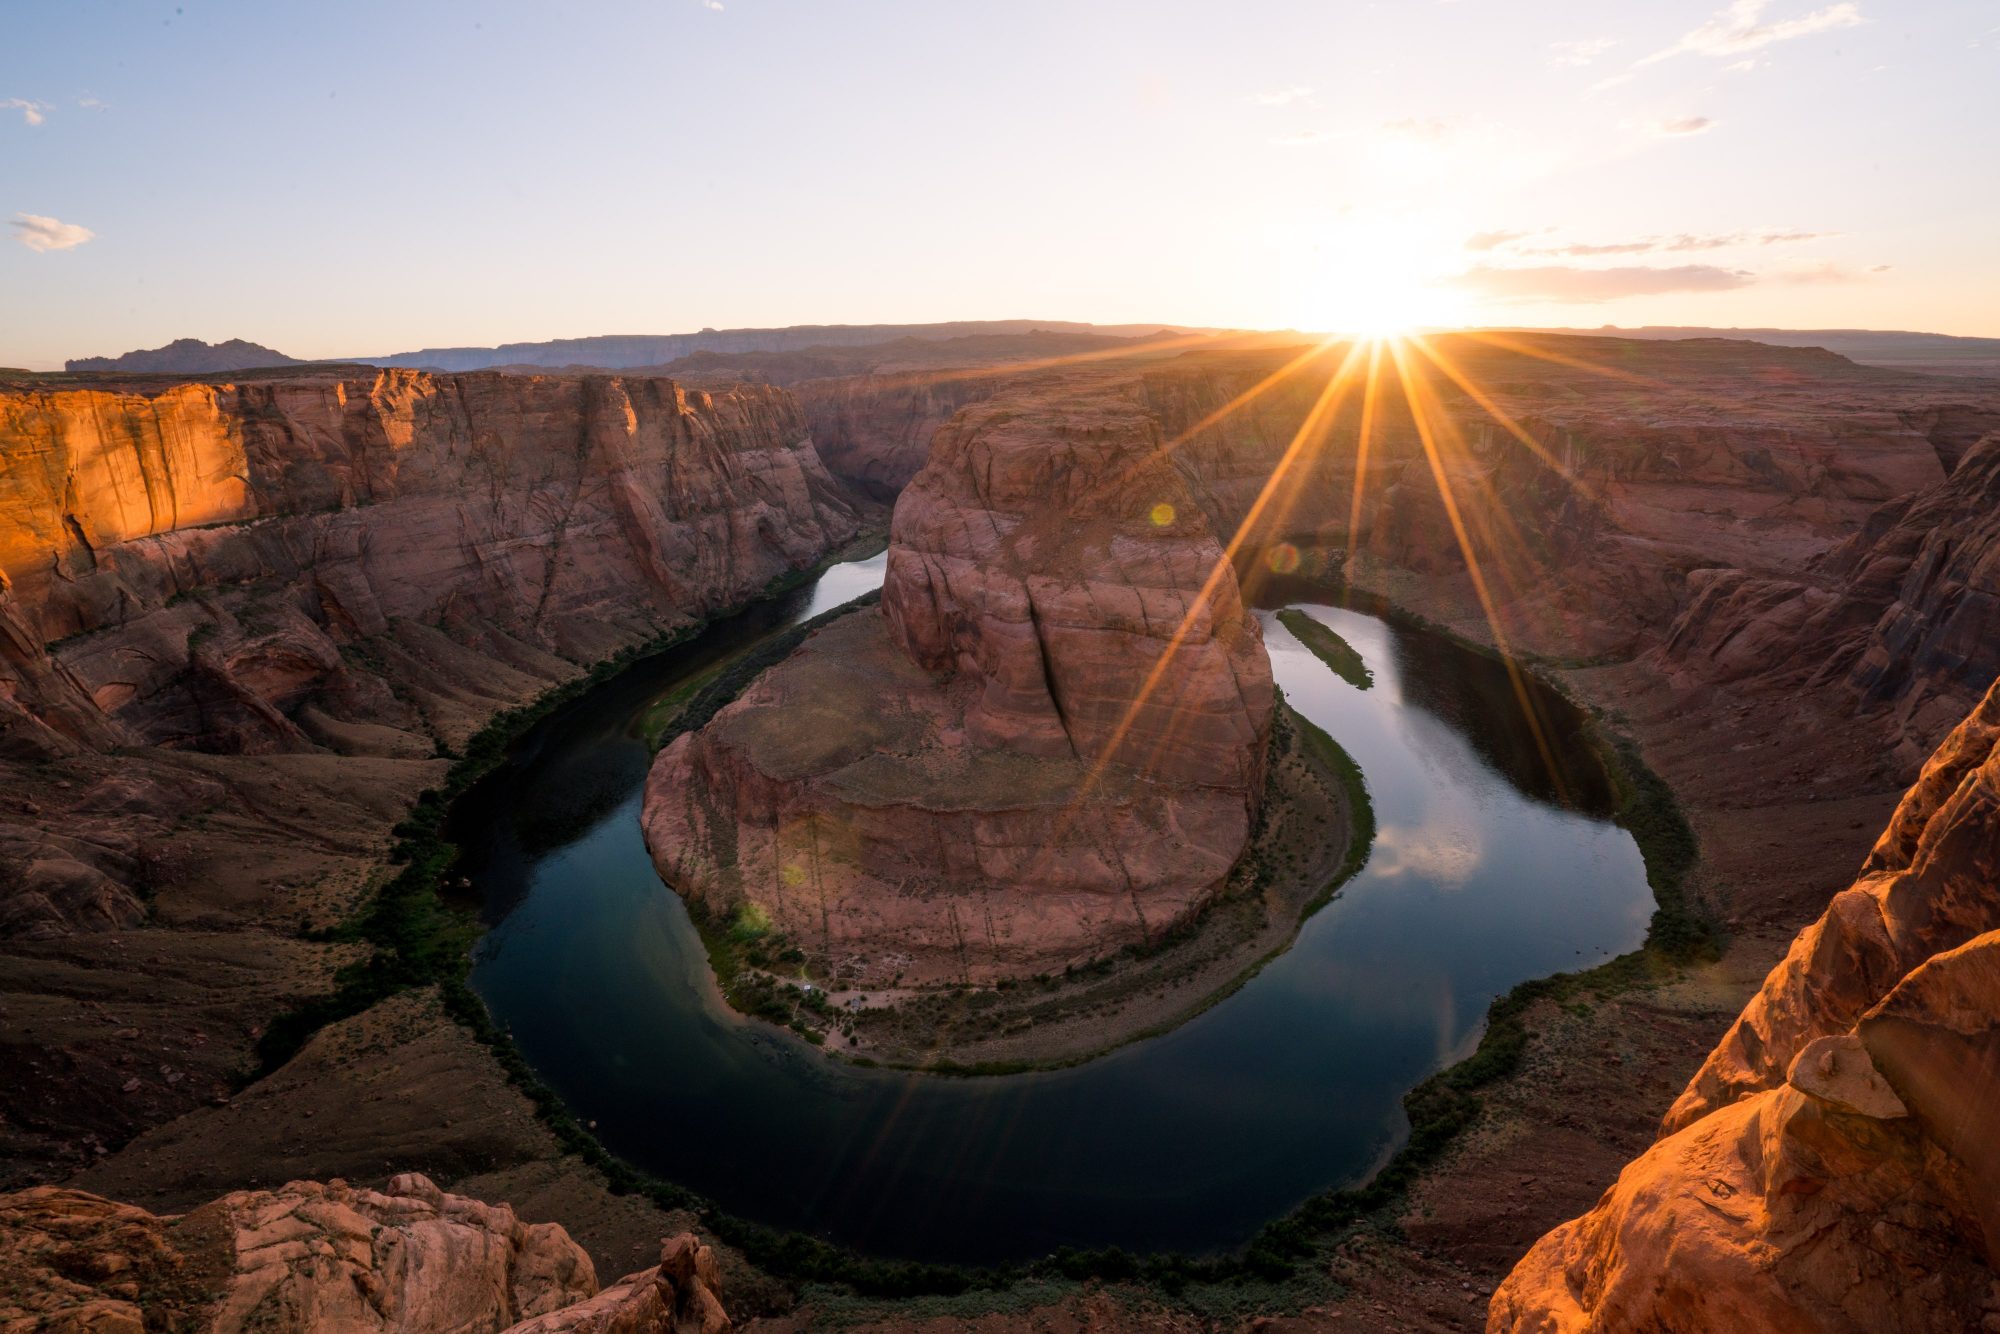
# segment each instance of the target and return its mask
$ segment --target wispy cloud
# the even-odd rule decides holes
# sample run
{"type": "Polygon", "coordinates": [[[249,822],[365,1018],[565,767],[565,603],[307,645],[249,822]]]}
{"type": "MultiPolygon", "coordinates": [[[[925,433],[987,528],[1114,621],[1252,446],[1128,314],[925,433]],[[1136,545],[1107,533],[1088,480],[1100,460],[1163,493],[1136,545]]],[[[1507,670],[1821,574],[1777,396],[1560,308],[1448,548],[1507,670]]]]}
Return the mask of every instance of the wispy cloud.
{"type": "Polygon", "coordinates": [[[1550,64],[1557,67],[1579,67],[1589,65],[1618,44],[1617,38],[1597,38],[1552,42],[1550,64]]]}
{"type": "Polygon", "coordinates": [[[1491,251],[1527,237],[1533,233],[1525,231],[1492,230],[1474,233],[1463,242],[1466,250],[1484,252],[1491,251]]]}
{"type": "Polygon", "coordinates": [[[22,114],[25,124],[29,126],[41,126],[45,121],[47,111],[51,108],[48,103],[21,98],[0,99],[0,109],[19,110],[22,114]]]}
{"type": "Polygon", "coordinates": [[[725,6],[721,0],[698,0],[702,7],[713,12],[724,12],[725,6]]]}
{"type": "Polygon", "coordinates": [[[1258,105],[1272,107],[1276,107],[1297,104],[1311,104],[1314,100],[1314,89],[1308,86],[1297,85],[1288,87],[1271,89],[1251,95],[1249,100],[1258,105]]]}
{"type": "Polygon", "coordinates": [[[1629,297],[1684,292],[1720,292],[1748,286],[1756,281],[1755,275],[1743,270],[1727,269],[1711,265],[1587,267],[1568,265],[1505,267],[1481,264],[1452,279],[1455,284],[1493,298],[1513,302],[1546,301],[1569,303],[1593,303],[1629,297]]]}
{"type": "Polygon", "coordinates": [[[1780,281],[1790,284],[1805,285],[1837,284],[1868,281],[1871,277],[1888,271],[1892,266],[1884,264],[1871,266],[1865,270],[1856,270],[1832,261],[1828,261],[1806,267],[1781,270],[1777,276],[1780,281]]]}
{"type": "Polygon", "coordinates": [[[92,95],[86,95],[77,99],[77,106],[84,109],[99,110],[105,110],[110,105],[102,99],[92,95]]]}
{"type": "Polygon", "coordinates": [[[93,239],[95,233],[79,225],[66,223],[52,217],[22,213],[16,215],[11,224],[17,231],[17,239],[31,250],[45,252],[71,249],[93,239]]]}
{"type": "Polygon", "coordinates": [[[1445,121],[1433,118],[1405,117],[1400,119],[1383,123],[1381,127],[1384,131],[1414,138],[1434,141],[1444,138],[1450,131],[1450,126],[1445,121]]]}
{"type": "Polygon", "coordinates": [[[1858,3],[1838,3],[1792,18],[1768,22],[1763,19],[1771,0],[1737,0],[1666,48],[1640,59],[1637,65],[1647,65],[1687,53],[1712,57],[1738,56],[1778,43],[1832,30],[1856,26],[1864,21],[1858,3]]]}
{"type": "Polygon", "coordinates": [[[1540,246],[1518,246],[1513,243],[1526,237],[1529,233],[1500,233],[1480,234],[1501,238],[1489,246],[1467,248],[1504,249],[1516,256],[1533,257],[1579,258],[1656,253],[1682,253],[1795,244],[1824,240],[1839,234],[1791,229],[1767,229],[1759,231],[1724,233],[1685,233],[1639,238],[1615,242],[1569,242],[1540,246]]]}
{"type": "Polygon", "coordinates": [[[1663,120],[1655,123],[1653,127],[1654,132],[1663,137],[1685,137],[1704,133],[1714,128],[1718,124],[1713,118],[1705,116],[1689,116],[1663,120]]]}

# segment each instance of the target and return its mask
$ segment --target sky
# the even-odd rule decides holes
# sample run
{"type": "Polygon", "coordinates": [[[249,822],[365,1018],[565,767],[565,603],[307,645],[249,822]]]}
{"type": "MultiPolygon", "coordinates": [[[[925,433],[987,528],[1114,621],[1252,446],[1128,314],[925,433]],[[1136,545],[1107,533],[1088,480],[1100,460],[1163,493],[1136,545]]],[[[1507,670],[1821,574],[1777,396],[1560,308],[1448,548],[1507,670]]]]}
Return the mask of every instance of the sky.
{"type": "Polygon", "coordinates": [[[430,346],[742,326],[1030,317],[1360,332],[1449,324],[1869,327],[2000,336],[2000,0],[1409,0],[1405,3],[1055,0],[606,0],[367,3],[9,0],[0,3],[0,364],[40,369],[187,337],[252,339],[299,357],[368,356],[430,346]]]}

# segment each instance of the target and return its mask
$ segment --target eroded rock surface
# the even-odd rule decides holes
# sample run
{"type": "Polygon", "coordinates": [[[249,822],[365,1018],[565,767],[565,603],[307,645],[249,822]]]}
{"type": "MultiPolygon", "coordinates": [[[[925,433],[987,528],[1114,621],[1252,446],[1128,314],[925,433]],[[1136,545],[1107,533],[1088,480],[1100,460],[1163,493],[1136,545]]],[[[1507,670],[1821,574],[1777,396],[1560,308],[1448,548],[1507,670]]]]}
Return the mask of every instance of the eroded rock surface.
{"type": "Polygon", "coordinates": [[[1543,1237],[1494,1296],[1491,1329],[1604,1330],[1747,1328],[1782,1330],[1978,1329],[2000,1322],[2000,947],[2000,687],[1995,687],[1927,765],[1851,887],[1799,938],[1667,1116],[1659,1143],[1628,1167],[1591,1212],[1543,1237]]]}
{"type": "Polygon", "coordinates": [[[119,1330],[171,1327],[230,1333],[253,1330],[501,1331],[526,1320],[533,1329],[667,1330],[680,1303],[705,1310],[704,1330],[728,1328],[713,1295],[714,1264],[695,1265],[706,1249],[683,1237],[669,1287],[677,1299],[660,1318],[615,1324],[562,1323],[562,1313],[599,1294],[590,1259],[558,1224],[524,1224],[510,1208],[443,1192],[420,1173],[395,1176],[379,1191],[333,1182],[296,1181],[272,1191],[237,1191],[179,1217],[163,1217],[79,1191],[43,1187],[0,1197],[0,1258],[8,1277],[0,1296],[0,1323],[9,1328],[119,1330]]]}
{"type": "Polygon", "coordinates": [[[964,409],[937,437],[928,463],[898,503],[881,609],[837,621],[698,732],[678,738],[654,766],[644,809],[649,844],[669,883],[717,912],[765,914],[796,943],[855,981],[981,979],[1049,971],[1154,937],[1195,912],[1225,877],[1246,842],[1259,797],[1274,694],[1267,659],[1218,542],[1185,478],[1160,451],[1156,423],[1126,395],[1091,384],[1005,396],[964,409]]]}

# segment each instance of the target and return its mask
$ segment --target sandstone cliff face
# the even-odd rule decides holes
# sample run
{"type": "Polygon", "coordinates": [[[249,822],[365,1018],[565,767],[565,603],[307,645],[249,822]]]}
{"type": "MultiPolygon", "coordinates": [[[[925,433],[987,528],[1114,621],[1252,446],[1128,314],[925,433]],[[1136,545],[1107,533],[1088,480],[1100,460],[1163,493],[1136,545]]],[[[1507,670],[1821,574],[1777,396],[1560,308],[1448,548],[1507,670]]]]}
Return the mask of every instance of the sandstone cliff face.
{"type": "Polygon", "coordinates": [[[600,1294],[590,1259],[558,1224],[523,1224],[510,1208],[443,1192],[424,1176],[412,1173],[393,1177],[382,1191],[300,1180],[273,1191],[237,1191],[181,1217],[161,1217],[80,1191],[44,1187],[0,1197],[0,1260],[9,1279],[0,1293],[0,1324],[7,1328],[112,1331],[173,1328],[228,1334],[252,1330],[394,1331],[398,1334],[468,1334],[477,1331],[661,1334],[684,1330],[720,1334],[732,1327],[720,1303],[720,1276],[712,1253],[689,1234],[667,1240],[659,1267],[628,1276],[600,1294]]]}
{"type": "Polygon", "coordinates": [[[996,376],[961,373],[864,376],[806,381],[792,387],[805,412],[817,450],[831,473],[863,493],[883,501],[893,500],[925,464],[933,436],[960,408],[998,393],[1002,381],[996,376]]]}
{"type": "Polygon", "coordinates": [[[2000,435],[1988,435],[1956,456],[1949,477],[1879,507],[1854,533],[1794,578],[1758,577],[1739,569],[1701,570],[1690,576],[1691,597],[1663,648],[1664,660],[1690,677],[1711,682],[1747,679],[1776,687],[1839,684],[1859,707],[1885,713],[1902,752],[1916,756],[1971,705],[2000,671],[2000,435]]]}
{"type": "MultiPolygon", "coordinates": [[[[419,760],[463,739],[489,716],[623,646],[754,595],[774,577],[813,563],[857,533],[857,513],[815,456],[799,407],[782,390],[748,387],[708,395],[657,378],[456,376],[350,370],[131,390],[14,388],[0,400],[0,756],[31,760],[122,744],[239,753],[302,752],[419,760]]],[[[0,907],[0,921],[37,931],[129,921],[137,904],[106,905],[105,880],[131,886],[111,852],[79,856],[55,830],[30,822],[0,836],[23,883],[55,886],[0,907]]]]}
{"type": "Polygon", "coordinates": [[[745,598],[776,575],[808,563],[855,532],[854,514],[815,457],[799,410],[780,390],[689,395],[667,380],[605,377],[437,377],[409,371],[171,387],[153,395],[85,390],[0,394],[0,510],[9,516],[0,557],[22,619],[48,642],[62,670],[130,740],[214,749],[298,748],[312,744],[308,704],[325,717],[409,729],[413,713],[361,679],[346,649],[406,626],[442,629],[459,642],[495,639],[498,656],[594,658],[653,629],[745,598]]]}
{"type": "Polygon", "coordinates": [[[1195,912],[1226,876],[1246,842],[1260,792],[1274,691],[1259,634],[1186,481],[1161,453],[1152,420],[1125,396],[1094,385],[1014,394],[967,408],[937,438],[928,464],[898,502],[881,611],[836,622],[697,733],[681,737],[656,761],[644,806],[648,843],[670,885],[718,910],[763,913],[832,971],[857,982],[983,980],[1051,970],[1151,938],[1195,912]]]}
{"type": "Polygon", "coordinates": [[[1667,1116],[1659,1143],[1625,1170],[1592,1212],[1542,1238],[1494,1297],[1492,1329],[1770,1328],[1783,1330],[1980,1328],[2000,1323],[2000,1163],[1995,1147],[2000,1088],[2000,712],[1997,686],[1927,764],[1851,888],[1800,936],[1667,1116]]]}

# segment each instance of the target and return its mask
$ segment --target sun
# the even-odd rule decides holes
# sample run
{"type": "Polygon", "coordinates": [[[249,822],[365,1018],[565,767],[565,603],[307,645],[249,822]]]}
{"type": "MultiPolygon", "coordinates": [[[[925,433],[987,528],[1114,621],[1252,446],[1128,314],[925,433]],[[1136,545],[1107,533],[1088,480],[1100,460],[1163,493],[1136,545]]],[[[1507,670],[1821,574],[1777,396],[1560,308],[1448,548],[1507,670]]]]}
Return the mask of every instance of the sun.
{"type": "Polygon", "coordinates": [[[1343,222],[1317,241],[1299,263],[1296,324],[1328,333],[1374,339],[1392,338],[1464,321],[1465,301],[1444,281],[1455,258],[1451,247],[1439,244],[1427,228],[1383,220],[1371,222],[1343,222]]]}

